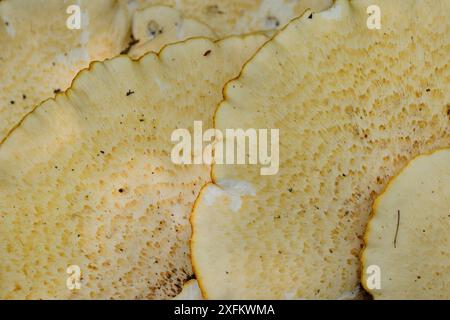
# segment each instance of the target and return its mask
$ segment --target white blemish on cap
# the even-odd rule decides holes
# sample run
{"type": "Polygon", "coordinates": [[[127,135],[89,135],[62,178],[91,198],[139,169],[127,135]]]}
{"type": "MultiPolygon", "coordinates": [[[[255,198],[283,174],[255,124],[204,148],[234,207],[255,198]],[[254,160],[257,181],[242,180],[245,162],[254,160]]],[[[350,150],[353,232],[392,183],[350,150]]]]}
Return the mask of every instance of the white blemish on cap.
{"type": "Polygon", "coordinates": [[[256,192],[252,185],[248,182],[244,181],[240,181],[236,180],[227,179],[218,183],[218,185],[228,192],[234,195],[256,195],[256,192]]]}
{"type": "Polygon", "coordinates": [[[210,185],[205,189],[204,198],[205,202],[207,206],[213,206],[217,198],[222,196],[226,195],[226,192],[220,188],[215,185],[210,185]]]}
{"type": "Polygon", "coordinates": [[[256,191],[250,183],[244,181],[228,180],[224,180],[217,184],[224,189],[231,199],[230,207],[233,212],[239,211],[242,205],[242,201],[241,197],[247,195],[256,196],[256,191]]]}
{"type": "Polygon", "coordinates": [[[212,185],[207,188],[204,195],[205,203],[209,206],[213,206],[217,198],[224,196],[230,198],[230,208],[234,213],[240,210],[242,206],[242,201],[241,197],[247,195],[256,196],[256,191],[250,183],[243,181],[229,180],[225,180],[218,183],[219,186],[212,185]]]}

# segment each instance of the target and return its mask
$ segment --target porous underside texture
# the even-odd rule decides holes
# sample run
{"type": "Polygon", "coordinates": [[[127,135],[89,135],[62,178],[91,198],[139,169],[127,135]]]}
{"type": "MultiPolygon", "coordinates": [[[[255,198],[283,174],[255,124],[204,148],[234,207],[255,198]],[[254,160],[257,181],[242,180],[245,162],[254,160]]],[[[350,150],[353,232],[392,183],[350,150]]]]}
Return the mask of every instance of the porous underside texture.
{"type": "Polygon", "coordinates": [[[390,182],[386,190],[375,202],[373,210],[373,216],[370,221],[365,236],[366,245],[362,255],[363,273],[362,281],[368,291],[377,299],[450,299],[450,149],[443,149],[429,155],[421,156],[415,159],[396,177],[390,182]],[[375,276],[380,276],[379,288],[366,286],[372,281],[368,277],[371,265],[379,267],[379,273],[375,276]]]}
{"type": "Polygon", "coordinates": [[[200,165],[176,165],[171,160],[171,134],[177,128],[192,128],[194,120],[201,120],[205,129],[212,127],[212,115],[222,96],[222,89],[225,83],[238,75],[243,65],[267,39],[263,34],[243,37],[232,37],[215,43],[206,39],[196,39],[166,47],[159,55],[150,54],[138,61],[122,56],[92,66],[77,77],[71,89],[38,106],[5,141],[0,148],[0,297],[6,299],[90,298],[95,299],[113,298],[117,299],[170,298],[178,294],[185,280],[192,275],[189,250],[190,227],[188,217],[201,186],[210,179],[210,167],[200,165]],[[75,264],[81,268],[81,290],[68,291],[66,268],[75,264]]]}
{"type": "Polygon", "coordinates": [[[450,0],[378,0],[377,4],[381,11],[381,29],[369,29],[367,9],[373,1],[337,1],[331,9],[318,14],[307,14],[291,23],[271,41],[265,45],[245,67],[240,77],[225,87],[225,99],[215,115],[217,128],[275,128],[280,130],[280,168],[277,175],[260,176],[261,165],[218,165],[213,168],[214,184],[209,185],[201,192],[192,215],[193,235],[191,248],[194,270],[205,298],[306,298],[333,299],[345,296],[359,286],[360,272],[359,254],[363,244],[362,239],[373,201],[395,174],[417,155],[450,145],[450,37],[450,0]]]}
{"type": "Polygon", "coordinates": [[[33,107],[47,99],[53,97],[57,92],[66,90],[78,72],[88,66],[90,62],[113,57],[125,49],[129,40],[130,21],[124,4],[116,0],[72,0],[68,1],[54,0],[5,0],[0,2],[0,79],[0,143],[7,135],[33,107]],[[70,6],[76,4],[81,10],[81,30],[72,30],[67,27],[66,23],[70,16],[66,11],[70,6]]]}

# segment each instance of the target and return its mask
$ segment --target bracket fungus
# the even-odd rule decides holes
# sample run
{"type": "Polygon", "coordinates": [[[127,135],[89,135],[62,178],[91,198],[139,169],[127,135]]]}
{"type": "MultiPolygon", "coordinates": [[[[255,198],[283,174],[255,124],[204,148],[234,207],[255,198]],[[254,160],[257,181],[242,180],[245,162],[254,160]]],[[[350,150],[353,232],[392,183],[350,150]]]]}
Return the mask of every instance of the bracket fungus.
{"type": "Polygon", "coordinates": [[[450,149],[442,149],[426,155],[421,155],[413,160],[402,170],[400,174],[392,179],[386,189],[376,200],[373,207],[373,212],[365,234],[365,248],[361,256],[362,264],[362,282],[366,289],[377,299],[429,299],[446,300],[450,299],[450,149]],[[377,266],[379,273],[368,274],[369,266],[377,266]]]}
{"type": "Polygon", "coordinates": [[[280,170],[276,176],[259,176],[259,165],[215,165],[212,174],[214,182],[202,190],[191,216],[193,232],[191,243],[193,267],[204,297],[214,299],[283,299],[288,292],[291,298],[335,299],[355,290],[360,284],[360,251],[363,245],[363,236],[373,201],[389,181],[416,155],[450,146],[450,70],[449,66],[450,0],[377,0],[383,19],[381,29],[367,28],[368,8],[373,1],[359,0],[339,0],[329,10],[318,13],[307,12],[301,17],[293,21],[270,41],[246,64],[239,78],[227,84],[224,90],[225,99],[216,112],[215,127],[220,130],[227,128],[278,128],[280,132],[280,170]],[[253,194],[235,195],[238,184],[247,184],[253,188],[253,194]],[[235,197],[240,197],[238,206],[231,205],[235,197]]]}
{"type": "Polygon", "coordinates": [[[78,72],[87,67],[93,61],[103,60],[117,55],[127,46],[130,22],[125,5],[117,0],[82,0],[78,1],[42,0],[5,0],[0,2],[0,68],[1,72],[0,91],[0,141],[4,140],[8,133],[38,104],[52,97],[57,93],[67,89],[78,72]],[[79,29],[68,29],[67,22],[70,16],[67,12],[71,5],[75,5],[80,9],[79,16],[79,29]]]}
{"type": "Polygon", "coordinates": [[[164,299],[176,296],[184,281],[192,275],[189,253],[190,227],[188,217],[195,199],[202,185],[210,180],[210,167],[203,165],[195,166],[177,165],[171,162],[171,133],[178,128],[189,128],[195,120],[203,121],[205,126],[211,127],[214,110],[222,98],[222,85],[238,75],[243,65],[267,39],[265,35],[231,37],[215,42],[202,37],[167,46],[158,54],[151,53],[136,62],[125,56],[92,64],[89,70],[82,71],[70,89],[43,103],[27,116],[0,146],[0,274],[0,297],[5,299],[85,299],[164,299]],[[68,291],[66,267],[77,265],[81,273],[79,290],[68,291]]]}

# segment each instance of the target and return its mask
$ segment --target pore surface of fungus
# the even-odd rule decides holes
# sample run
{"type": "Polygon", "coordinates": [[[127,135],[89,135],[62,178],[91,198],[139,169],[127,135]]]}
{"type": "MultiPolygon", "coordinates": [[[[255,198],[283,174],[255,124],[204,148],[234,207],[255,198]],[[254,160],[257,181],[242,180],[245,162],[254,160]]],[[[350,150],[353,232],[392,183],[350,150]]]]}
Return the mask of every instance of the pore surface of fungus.
{"type": "Polygon", "coordinates": [[[4,140],[7,135],[34,106],[68,88],[77,73],[88,66],[90,62],[110,58],[120,53],[127,45],[130,22],[125,5],[117,0],[83,0],[79,1],[41,0],[4,0],[0,4],[0,141],[4,140]]]}
{"type": "Polygon", "coordinates": [[[279,171],[276,175],[260,176],[260,165],[217,165],[213,167],[213,182],[202,190],[191,216],[193,231],[191,243],[193,266],[204,297],[215,299],[240,298],[248,299],[289,298],[335,299],[355,290],[360,284],[360,253],[363,235],[373,201],[389,180],[415,156],[450,144],[450,70],[449,66],[450,30],[450,1],[377,0],[382,16],[380,29],[369,28],[367,11],[373,1],[338,1],[329,10],[316,14],[309,12],[292,22],[261,49],[244,68],[239,78],[229,83],[224,90],[225,99],[215,114],[215,127],[222,131],[226,128],[250,128],[279,129],[279,171]],[[252,192],[242,193],[242,185],[252,192]]]}
{"type": "Polygon", "coordinates": [[[243,65],[267,39],[264,35],[251,35],[243,37],[232,37],[216,42],[199,38],[168,46],[158,55],[150,53],[138,61],[122,56],[92,66],[77,77],[69,90],[38,106],[0,146],[0,297],[8,299],[90,298],[95,299],[166,299],[176,295],[186,279],[192,275],[188,243],[190,236],[189,214],[200,187],[210,179],[210,167],[205,165],[177,165],[171,161],[171,133],[178,128],[192,129],[195,120],[202,121],[204,129],[212,127],[212,116],[217,105],[221,101],[223,84],[238,75],[243,65]],[[81,290],[68,290],[66,283],[69,276],[66,272],[71,265],[79,266],[81,290]]]}

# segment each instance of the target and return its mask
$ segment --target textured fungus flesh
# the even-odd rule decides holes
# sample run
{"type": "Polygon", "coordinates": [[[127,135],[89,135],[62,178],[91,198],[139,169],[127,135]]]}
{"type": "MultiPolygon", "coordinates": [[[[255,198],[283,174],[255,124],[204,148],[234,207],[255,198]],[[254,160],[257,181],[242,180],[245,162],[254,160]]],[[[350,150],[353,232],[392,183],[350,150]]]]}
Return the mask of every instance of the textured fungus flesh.
{"type": "Polygon", "coordinates": [[[130,24],[126,8],[123,3],[113,0],[82,0],[78,1],[44,0],[5,0],[0,2],[0,143],[21,120],[28,113],[38,104],[60,92],[67,89],[78,72],[88,66],[90,62],[110,58],[120,53],[127,45],[130,24]],[[70,5],[78,5],[81,11],[80,30],[72,30],[67,27],[66,23],[70,16],[66,11],[70,5]]]}
{"type": "Polygon", "coordinates": [[[212,126],[212,115],[222,96],[223,84],[238,75],[243,65],[267,39],[262,34],[243,37],[231,37],[216,43],[206,39],[195,39],[166,47],[159,55],[149,54],[137,62],[124,55],[102,63],[94,63],[89,70],[81,73],[68,91],[38,106],[0,146],[0,298],[34,299],[65,298],[119,299],[170,298],[178,294],[185,280],[192,275],[189,250],[190,227],[188,217],[200,188],[210,178],[210,167],[201,165],[175,165],[171,160],[171,133],[178,128],[192,128],[194,120],[201,120],[205,129],[212,126]],[[81,290],[68,291],[66,268],[75,264],[81,268],[81,290]]]}
{"type": "Polygon", "coordinates": [[[450,1],[379,0],[382,28],[372,30],[367,27],[367,9],[373,1],[339,1],[329,10],[316,14],[308,12],[302,17],[293,21],[260,50],[245,67],[238,79],[229,83],[224,90],[225,100],[219,107],[215,117],[215,126],[221,130],[228,128],[275,128],[280,130],[280,169],[276,176],[260,176],[260,165],[213,166],[214,183],[205,187],[198,198],[192,215],[193,235],[191,245],[194,270],[205,298],[219,299],[234,298],[304,298],[337,299],[359,287],[360,271],[359,255],[363,244],[362,239],[373,201],[391,179],[416,155],[450,145],[450,37],[450,1]],[[242,193],[242,185],[251,191],[242,193]]]}

